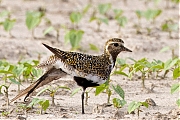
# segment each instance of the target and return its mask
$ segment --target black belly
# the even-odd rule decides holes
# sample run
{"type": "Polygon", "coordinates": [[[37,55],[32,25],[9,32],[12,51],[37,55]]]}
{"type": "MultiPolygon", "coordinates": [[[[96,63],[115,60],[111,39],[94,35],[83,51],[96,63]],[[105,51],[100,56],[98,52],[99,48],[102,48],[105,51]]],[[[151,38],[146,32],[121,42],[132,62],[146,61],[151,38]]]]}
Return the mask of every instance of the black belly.
{"type": "Polygon", "coordinates": [[[83,89],[86,89],[88,87],[92,87],[99,86],[99,84],[95,83],[93,83],[93,81],[88,80],[85,78],[74,76],[74,79],[78,85],[83,87],[83,89]]]}

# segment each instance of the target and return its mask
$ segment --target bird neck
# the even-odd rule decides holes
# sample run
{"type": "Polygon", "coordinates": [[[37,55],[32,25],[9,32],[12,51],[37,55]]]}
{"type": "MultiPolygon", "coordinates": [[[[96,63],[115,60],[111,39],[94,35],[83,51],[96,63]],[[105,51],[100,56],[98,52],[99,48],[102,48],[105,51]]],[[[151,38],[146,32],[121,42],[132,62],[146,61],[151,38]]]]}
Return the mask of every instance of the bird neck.
{"type": "Polygon", "coordinates": [[[118,54],[116,54],[104,53],[104,55],[108,58],[110,62],[113,66],[114,67],[116,60],[118,54]]]}

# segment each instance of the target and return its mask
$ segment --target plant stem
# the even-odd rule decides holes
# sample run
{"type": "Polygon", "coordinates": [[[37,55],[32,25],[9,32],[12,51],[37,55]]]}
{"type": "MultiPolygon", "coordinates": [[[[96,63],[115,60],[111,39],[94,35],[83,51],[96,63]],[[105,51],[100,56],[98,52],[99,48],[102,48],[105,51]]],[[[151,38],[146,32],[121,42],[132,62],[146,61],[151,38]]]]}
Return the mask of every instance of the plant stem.
{"type": "Polygon", "coordinates": [[[4,91],[6,99],[6,105],[8,109],[9,103],[9,99],[8,88],[10,87],[6,86],[5,85],[5,90],[4,91]]]}
{"type": "Polygon", "coordinates": [[[88,97],[88,92],[85,92],[85,105],[88,105],[88,101],[89,95],[88,97]]]}
{"type": "Polygon", "coordinates": [[[52,106],[55,106],[54,97],[54,93],[51,93],[52,102],[52,106]]]}
{"type": "Polygon", "coordinates": [[[145,89],[145,72],[144,74],[143,72],[141,78],[142,76],[141,80],[142,78],[142,88],[145,89]]]}
{"type": "Polygon", "coordinates": [[[59,39],[59,29],[57,29],[56,32],[57,37],[56,38],[57,43],[59,39]]]}
{"type": "Polygon", "coordinates": [[[34,29],[32,29],[32,34],[31,32],[32,36],[32,39],[34,39],[34,29]]]}

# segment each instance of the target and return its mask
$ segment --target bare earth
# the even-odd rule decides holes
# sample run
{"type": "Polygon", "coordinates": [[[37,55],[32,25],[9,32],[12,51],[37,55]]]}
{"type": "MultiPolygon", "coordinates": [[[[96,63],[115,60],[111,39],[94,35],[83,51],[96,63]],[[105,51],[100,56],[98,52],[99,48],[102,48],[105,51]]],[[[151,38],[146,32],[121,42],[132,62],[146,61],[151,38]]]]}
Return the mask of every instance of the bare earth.
{"type": "MultiPolygon", "coordinates": [[[[92,14],[92,7],[79,23],[79,28],[85,31],[81,45],[83,52],[96,55],[102,53],[104,44],[109,38],[120,37],[124,40],[125,46],[133,51],[132,53],[122,53],[118,56],[121,58],[131,57],[137,60],[145,57],[149,60],[155,59],[165,61],[171,58],[171,50],[162,53],[158,52],[165,46],[169,46],[175,50],[175,54],[179,56],[179,32],[172,32],[172,38],[170,38],[167,32],[161,31],[161,24],[166,20],[171,18],[178,24],[180,15],[178,14],[179,6],[170,2],[169,8],[166,8],[166,2],[163,0],[158,4],[154,5],[153,0],[145,5],[143,0],[127,0],[127,6],[123,1],[115,0],[106,0],[102,1],[90,0],[76,0],[76,2],[72,0],[20,0],[2,0],[0,7],[0,11],[9,10],[12,12],[12,18],[18,19],[11,33],[14,37],[9,37],[8,33],[4,31],[2,25],[0,28],[0,59],[6,59],[14,64],[22,57],[25,59],[38,59],[39,53],[42,58],[41,61],[45,60],[51,53],[40,43],[46,43],[52,46],[57,47],[63,50],[70,50],[70,44],[65,45],[64,40],[65,30],[60,28],[60,37],[58,41],[56,41],[56,36],[55,32],[51,32],[52,37],[47,37],[43,36],[43,32],[47,27],[44,20],[35,30],[35,35],[36,39],[31,39],[31,32],[25,27],[25,13],[29,10],[37,10],[41,7],[46,7],[46,17],[50,19],[53,25],[65,25],[69,28],[72,28],[69,18],[69,14],[73,11],[81,10],[91,1],[94,8],[100,3],[111,3],[113,9],[121,9],[125,12],[122,14],[128,18],[128,24],[123,28],[121,28],[121,33],[117,33],[118,27],[115,20],[113,19],[109,21],[109,25],[102,24],[100,33],[96,31],[97,26],[95,22],[88,22],[91,14],[92,14]],[[141,30],[141,34],[137,34],[134,26],[139,22],[134,11],[137,10],[146,10],[147,8],[160,9],[164,12],[156,19],[155,25],[144,19],[141,20],[142,29],[141,30]],[[89,50],[89,43],[96,44],[100,49],[100,53],[89,50]],[[146,26],[152,29],[151,33],[148,36],[146,26]]],[[[180,111],[176,105],[176,101],[179,97],[178,92],[171,94],[170,89],[171,85],[178,82],[180,80],[172,80],[172,73],[170,73],[166,79],[151,79],[145,80],[146,87],[150,89],[152,85],[156,85],[152,92],[145,91],[141,91],[141,80],[137,78],[130,80],[122,76],[117,76],[113,75],[111,78],[113,84],[119,84],[125,92],[125,99],[128,103],[122,108],[120,108],[118,112],[113,106],[105,107],[102,105],[107,102],[107,93],[102,93],[96,97],[94,93],[95,89],[92,90],[89,94],[88,105],[85,106],[85,110],[86,114],[82,115],[81,112],[81,91],[70,98],[71,92],[60,89],[57,95],[55,95],[55,107],[50,106],[46,112],[42,114],[37,113],[40,108],[36,107],[25,115],[25,111],[15,112],[16,104],[11,104],[8,110],[12,111],[8,118],[2,117],[1,115],[1,119],[13,119],[23,117],[30,119],[98,119],[154,119],[152,120],[161,119],[165,120],[170,119],[180,119],[180,111]],[[138,118],[137,114],[127,114],[127,106],[131,101],[144,101],[149,98],[154,100],[157,106],[151,106],[147,108],[142,107],[139,118],[138,118]]],[[[71,77],[66,77],[54,82],[56,84],[69,86],[73,90],[78,87],[71,77]]],[[[6,109],[4,97],[1,93],[0,96],[0,111],[6,109]]],[[[17,89],[17,85],[12,85],[10,95],[11,100],[18,92],[12,89],[17,89]]],[[[50,95],[45,93],[39,97],[51,100],[50,95]]],[[[22,89],[26,88],[31,83],[23,83],[22,89]]],[[[113,98],[119,96],[114,92],[111,97],[111,104],[113,98]]],[[[108,15],[113,17],[113,11],[109,11],[108,15]]],[[[37,92],[43,88],[41,88],[37,90],[37,92]]],[[[17,101],[22,101],[23,99],[17,101]]]]}

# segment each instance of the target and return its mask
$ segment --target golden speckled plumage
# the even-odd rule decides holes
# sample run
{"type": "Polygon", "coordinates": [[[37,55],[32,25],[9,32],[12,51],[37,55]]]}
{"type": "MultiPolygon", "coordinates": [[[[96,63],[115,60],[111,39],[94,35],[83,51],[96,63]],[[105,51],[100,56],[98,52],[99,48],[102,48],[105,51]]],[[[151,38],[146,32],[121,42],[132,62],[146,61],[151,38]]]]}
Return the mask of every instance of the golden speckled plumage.
{"type": "Polygon", "coordinates": [[[125,47],[124,48],[124,43],[122,39],[114,38],[107,41],[104,47],[104,51],[102,55],[96,56],[85,54],[75,52],[71,52],[63,51],[59,49],[51,47],[45,44],[43,44],[46,48],[50,50],[54,55],[50,56],[47,61],[43,62],[36,67],[42,68],[47,67],[48,69],[46,73],[41,77],[33,84],[27,88],[15,97],[11,102],[17,99],[23,95],[27,93],[27,94],[24,100],[28,97],[30,93],[31,93],[36,89],[52,81],[62,77],[66,75],[67,74],[72,76],[77,83],[77,84],[83,88],[82,99],[82,113],[84,113],[84,93],[87,87],[92,87],[97,86],[104,83],[108,78],[115,64],[116,59],[118,54],[122,51],[124,51],[133,52],[125,47]]]}

